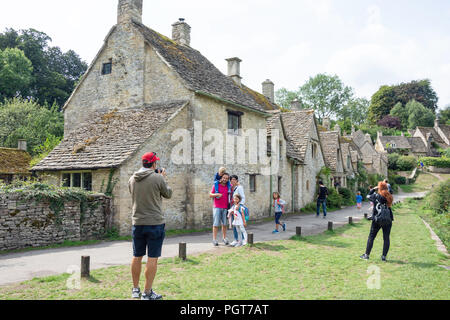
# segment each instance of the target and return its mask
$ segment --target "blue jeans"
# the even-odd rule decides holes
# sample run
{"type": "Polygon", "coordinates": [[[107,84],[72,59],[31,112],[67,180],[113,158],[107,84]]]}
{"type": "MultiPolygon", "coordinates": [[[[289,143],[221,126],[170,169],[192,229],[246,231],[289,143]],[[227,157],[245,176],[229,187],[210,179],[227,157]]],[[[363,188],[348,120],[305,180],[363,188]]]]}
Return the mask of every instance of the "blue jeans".
{"type": "Polygon", "coordinates": [[[320,208],[322,204],[324,215],[325,218],[327,215],[327,204],[326,206],[327,200],[325,199],[318,199],[317,202],[317,216],[321,215],[320,214],[320,208]]]}
{"type": "MultiPolygon", "coordinates": [[[[233,226],[233,230],[234,238],[236,241],[239,241],[239,236],[238,231],[236,226],[233,226]]],[[[234,220],[234,216],[232,213],[231,218],[231,219],[232,224],[234,220]]]]}

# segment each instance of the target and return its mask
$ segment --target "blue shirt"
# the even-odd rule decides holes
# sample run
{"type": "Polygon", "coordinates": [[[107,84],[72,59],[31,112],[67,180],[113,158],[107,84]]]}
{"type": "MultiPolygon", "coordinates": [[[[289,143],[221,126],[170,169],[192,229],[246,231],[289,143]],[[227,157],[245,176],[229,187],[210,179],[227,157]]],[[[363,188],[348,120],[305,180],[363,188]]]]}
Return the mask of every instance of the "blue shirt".
{"type": "Polygon", "coordinates": [[[363,197],[361,195],[357,195],[356,198],[356,202],[358,203],[362,203],[363,201],[363,197]]]}

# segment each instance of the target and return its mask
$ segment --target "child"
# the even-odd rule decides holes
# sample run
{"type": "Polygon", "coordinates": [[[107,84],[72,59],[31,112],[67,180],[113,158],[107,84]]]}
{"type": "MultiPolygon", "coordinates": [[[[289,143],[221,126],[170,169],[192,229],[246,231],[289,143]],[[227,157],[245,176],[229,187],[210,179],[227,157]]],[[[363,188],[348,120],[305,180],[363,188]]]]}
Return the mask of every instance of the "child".
{"type": "Polygon", "coordinates": [[[279,233],[278,229],[280,225],[283,229],[283,231],[286,231],[286,224],[280,222],[280,218],[282,217],[286,203],[283,199],[282,201],[280,194],[278,192],[274,192],[273,194],[275,213],[275,218],[276,228],[272,233],[274,234],[279,233]]]}
{"type": "Polygon", "coordinates": [[[234,247],[238,247],[247,245],[247,233],[245,228],[247,225],[244,212],[242,207],[239,203],[243,200],[239,194],[235,194],[233,199],[234,203],[233,207],[229,211],[228,216],[230,227],[231,229],[233,225],[237,230],[239,235],[240,241],[238,241],[234,247]],[[231,217],[233,214],[233,223],[231,217]]]}
{"type": "MultiPolygon", "coordinates": [[[[218,173],[216,173],[214,180],[215,190],[217,194],[218,192],[219,187],[218,186],[222,177],[226,172],[227,169],[223,167],[221,167],[218,173]]],[[[228,188],[230,194],[232,189],[230,181],[227,182],[227,186],[228,188]]]]}
{"type": "Polygon", "coordinates": [[[363,198],[361,194],[362,193],[358,191],[357,194],[356,199],[357,207],[358,211],[362,209],[362,206],[363,198]]]}

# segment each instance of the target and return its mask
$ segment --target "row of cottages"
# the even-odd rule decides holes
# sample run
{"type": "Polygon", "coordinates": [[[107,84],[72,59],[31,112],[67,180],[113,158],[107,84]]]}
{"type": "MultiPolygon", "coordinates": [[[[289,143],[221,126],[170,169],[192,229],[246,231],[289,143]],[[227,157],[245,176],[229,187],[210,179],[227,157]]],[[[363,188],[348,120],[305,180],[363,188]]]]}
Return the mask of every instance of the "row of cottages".
{"type": "MultiPolygon", "coordinates": [[[[142,24],[142,0],[119,0],[117,24],[110,30],[99,52],[64,107],[65,125],[64,139],[54,150],[32,169],[50,183],[100,192],[111,191],[114,197],[115,224],[123,235],[129,234],[131,229],[131,199],[128,189],[128,178],[141,167],[141,155],[152,150],[162,159],[161,165],[167,169],[169,185],[174,189],[174,198],[163,203],[169,229],[197,228],[212,225],[212,203],[209,197],[214,175],[223,161],[226,140],[238,140],[246,129],[262,130],[267,136],[267,121],[274,115],[270,112],[280,108],[274,104],[274,85],[270,80],[263,83],[263,95],[243,85],[240,73],[240,58],[228,59],[228,75],[224,75],[198,51],[190,46],[190,26],[182,19],[174,24],[171,40],[142,24]],[[218,142],[223,148],[208,150],[212,142],[218,142]],[[172,139],[178,131],[178,139],[172,139]],[[207,158],[207,153],[216,161],[207,158]]],[[[243,165],[233,162],[225,164],[230,173],[238,175],[246,191],[253,219],[269,216],[271,209],[270,192],[280,190],[292,209],[301,207],[306,201],[301,192],[309,190],[308,199],[313,199],[315,191],[315,174],[321,167],[310,169],[305,150],[301,151],[299,146],[287,143],[288,132],[280,131],[280,151],[275,150],[270,158],[243,165]],[[279,159],[277,168],[267,174],[275,156],[279,159]],[[307,186],[299,185],[307,175],[311,177],[307,186]],[[290,156],[298,151],[302,156],[290,156]]],[[[238,150],[248,159],[253,151],[246,142],[244,150],[238,150]]],[[[321,157],[318,136],[314,135],[316,157],[321,157]]],[[[308,118],[312,129],[315,119],[311,112],[308,118]]],[[[234,148],[226,157],[236,153],[234,148]]]]}
{"type": "Polygon", "coordinates": [[[396,152],[417,157],[431,156],[432,157],[436,156],[439,157],[440,153],[436,150],[439,148],[445,149],[450,147],[450,126],[441,124],[437,118],[435,121],[434,127],[418,127],[414,130],[409,131],[412,137],[405,137],[403,133],[401,136],[383,136],[382,133],[378,133],[378,138],[376,144],[376,150],[383,153],[396,152]]]}
{"type": "Polygon", "coordinates": [[[274,101],[274,84],[269,80],[264,82],[261,94],[243,85],[240,70],[240,58],[228,58],[228,74],[224,75],[202,54],[190,46],[191,27],[182,19],[173,24],[172,39],[164,36],[142,24],[142,0],[119,0],[117,24],[110,30],[99,52],[64,107],[65,125],[64,139],[49,155],[32,169],[52,184],[70,187],[78,187],[97,192],[111,192],[114,197],[114,222],[123,236],[131,233],[131,198],[128,188],[128,181],[131,175],[141,167],[141,155],[147,152],[156,152],[161,159],[161,165],[167,169],[169,185],[174,189],[173,199],[163,202],[168,229],[199,228],[212,225],[212,203],[209,197],[214,175],[223,162],[230,173],[238,175],[246,191],[247,205],[251,208],[252,220],[270,216],[272,209],[271,193],[278,190],[289,205],[288,211],[296,211],[314,200],[317,183],[316,177],[324,165],[334,168],[333,178],[345,185],[346,172],[338,134],[319,133],[317,120],[313,111],[298,110],[290,113],[281,113],[274,101]],[[249,142],[235,146],[231,141],[255,138],[259,131],[264,134],[257,139],[259,146],[279,134],[265,154],[258,154],[257,161],[248,161],[243,165],[234,159],[236,155],[255,159],[255,152],[249,142]]]}

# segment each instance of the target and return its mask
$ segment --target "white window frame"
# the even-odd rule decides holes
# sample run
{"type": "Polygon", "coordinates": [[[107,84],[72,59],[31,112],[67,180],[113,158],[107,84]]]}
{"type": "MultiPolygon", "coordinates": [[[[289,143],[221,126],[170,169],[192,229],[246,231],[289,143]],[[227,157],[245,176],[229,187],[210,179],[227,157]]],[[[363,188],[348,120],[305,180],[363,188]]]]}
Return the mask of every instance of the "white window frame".
{"type": "Polygon", "coordinates": [[[88,170],[83,170],[81,171],[63,171],[61,174],[61,187],[65,186],[64,185],[64,178],[63,178],[65,174],[70,174],[70,185],[69,187],[73,188],[73,180],[74,182],[73,175],[76,174],[80,174],[81,176],[80,181],[81,187],[76,187],[85,190],[87,189],[84,189],[84,173],[91,173],[91,190],[92,188],[93,190],[92,185],[93,172],[88,170]]]}

